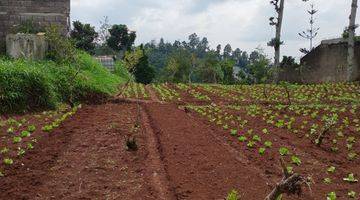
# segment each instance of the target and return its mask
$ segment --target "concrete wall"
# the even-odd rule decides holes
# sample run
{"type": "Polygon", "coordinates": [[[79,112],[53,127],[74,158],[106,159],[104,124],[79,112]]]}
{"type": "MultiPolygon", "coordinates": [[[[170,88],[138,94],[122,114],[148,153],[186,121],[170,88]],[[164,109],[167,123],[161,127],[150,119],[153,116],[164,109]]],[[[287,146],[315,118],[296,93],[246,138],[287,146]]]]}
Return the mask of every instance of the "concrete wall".
{"type": "MultiPolygon", "coordinates": [[[[328,42],[323,42],[322,44],[301,59],[301,63],[302,67],[297,69],[283,69],[280,73],[280,80],[292,82],[309,83],[336,82],[347,82],[347,43],[343,42],[338,42],[334,43],[328,42]]],[[[356,58],[355,69],[353,76],[353,80],[360,80],[360,42],[356,42],[355,57],[356,58]]]]}
{"type": "Polygon", "coordinates": [[[45,58],[46,54],[47,46],[46,42],[45,37],[42,33],[42,35],[28,34],[8,34],[6,38],[6,45],[7,53],[10,57],[18,59],[19,58],[24,58],[34,60],[40,60],[45,58]]]}
{"type": "Polygon", "coordinates": [[[55,24],[59,25],[65,31],[69,29],[69,24],[70,4],[70,0],[0,0],[0,51],[4,52],[4,48],[5,38],[7,34],[9,34],[14,27],[27,20],[31,20],[40,26],[46,26],[50,24],[55,24]]]}

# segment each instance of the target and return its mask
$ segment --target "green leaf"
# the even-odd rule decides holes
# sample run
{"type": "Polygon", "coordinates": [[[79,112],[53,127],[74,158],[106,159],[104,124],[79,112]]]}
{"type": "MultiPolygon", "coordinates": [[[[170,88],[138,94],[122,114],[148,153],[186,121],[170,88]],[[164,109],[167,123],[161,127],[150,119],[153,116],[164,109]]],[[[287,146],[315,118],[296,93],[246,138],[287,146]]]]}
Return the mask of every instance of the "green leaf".
{"type": "Polygon", "coordinates": [[[354,183],[358,182],[358,179],[356,179],[353,173],[352,173],[348,175],[348,177],[342,179],[345,181],[349,182],[350,183],[354,183]]]}
{"type": "Polygon", "coordinates": [[[282,146],[279,150],[279,152],[281,156],[285,156],[289,154],[289,150],[287,148],[283,147],[282,146]]]}

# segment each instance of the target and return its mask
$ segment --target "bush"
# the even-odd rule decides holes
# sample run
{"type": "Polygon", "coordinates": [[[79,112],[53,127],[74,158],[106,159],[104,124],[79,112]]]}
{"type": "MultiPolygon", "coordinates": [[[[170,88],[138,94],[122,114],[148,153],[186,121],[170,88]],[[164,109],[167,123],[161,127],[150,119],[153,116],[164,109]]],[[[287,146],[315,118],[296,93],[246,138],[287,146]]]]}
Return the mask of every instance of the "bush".
{"type": "Polygon", "coordinates": [[[17,111],[17,112],[22,111],[28,110],[31,108],[54,108],[56,101],[55,93],[53,91],[53,86],[50,81],[49,77],[45,74],[38,68],[33,65],[27,66],[27,63],[23,61],[17,61],[13,62],[4,60],[0,60],[0,112],[3,113],[17,111]]]}
{"type": "Polygon", "coordinates": [[[117,92],[118,85],[125,80],[116,75],[111,73],[89,55],[83,52],[78,52],[76,56],[78,68],[73,66],[74,64],[59,64],[52,61],[45,61],[39,62],[20,60],[15,60],[0,59],[0,113],[19,112],[42,109],[49,109],[53,108],[58,104],[63,102],[67,103],[80,102],[97,102],[101,101],[117,92]]]}
{"type": "Polygon", "coordinates": [[[115,67],[114,74],[122,78],[126,81],[134,80],[134,77],[130,74],[128,70],[126,69],[125,64],[124,62],[120,60],[115,63],[115,67]]]}

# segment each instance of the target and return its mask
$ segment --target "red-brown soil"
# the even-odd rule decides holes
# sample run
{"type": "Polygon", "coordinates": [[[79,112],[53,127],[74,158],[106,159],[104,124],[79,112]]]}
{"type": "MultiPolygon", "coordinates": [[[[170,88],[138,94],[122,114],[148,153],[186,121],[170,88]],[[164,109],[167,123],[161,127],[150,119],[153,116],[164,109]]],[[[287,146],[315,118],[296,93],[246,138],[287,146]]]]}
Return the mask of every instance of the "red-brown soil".
{"type": "MultiPolygon", "coordinates": [[[[278,147],[287,146],[289,150],[303,159],[303,166],[294,168],[295,171],[312,176],[315,182],[312,193],[307,189],[304,190],[305,195],[299,198],[284,196],[284,199],[297,199],[310,200],[325,199],[328,192],[336,189],[340,199],[345,199],[348,189],[357,190],[356,185],[346,186],[340,182],[344,173],[351,171],[358,175],[359,171],[353,164],[345,168],[339,168],[335,175],[334,184],[327,186],[320,184],[326,176],[326,170],[329,163],[339,167],[346,159],[339,156],[329,157],[325,151],[316,147],[304,139],[275,128],[268,128],[272,135],[261,135],[263,140],[273,140],[274,147],[263,156],[258,155],[258,146],[252,150],[239,143],[236,137],[231,137],[229,132],[207,122],[200,116],[186,109],[179,109],[176,104],[160,102],[152,88],[147,88],[151,100],[122,99],[118,98],[101,105],[85,106],[50,134],[43,134],[35,148],[27,153],[25,157],[6,169],[6,177],[0,177],[0,199],[72,199],[155,200],[217,200],[224,199],[229,191],[235,189],[239,192],[241,200],[262,200],[283,176],[278,161],[278,147]],[[138,151],[127,151],[125,147],[126,139],[136,137],[138,151]],[[135,128],[138,123],[140,128],[135,128]]],[[[244,112],[231,113],[249,120],[249,124],[259,136],[266,125],[261,119],[250,119],[244,112]]],[[[184,100],[188,100],[197,103],[189,94],[184,100]]],[[[214,99],[218,102],[229,103],[224,101],[214,99]]],[[[235,111],[225,110],[230,113],[235,111]]]]}
{"type": "Polygon", "coordinates": [[[148,154],[146,140],[144,134],[136,134],[137,141],[140,149],[136,152],[129,152],[125,150],[125,141],[135,123],[137,109],[134,104],[106,104],[97,106],[85,106],[72,118],[67,121],[55,131],[41,139],[35,149],[25,156],[21,164],[17,164],[7,171],[6,176],[1,178],[0,186],[1,190],[0,199],[123,199],[158,199],[155,192],[148,178],[146,162],[148,154]]]}

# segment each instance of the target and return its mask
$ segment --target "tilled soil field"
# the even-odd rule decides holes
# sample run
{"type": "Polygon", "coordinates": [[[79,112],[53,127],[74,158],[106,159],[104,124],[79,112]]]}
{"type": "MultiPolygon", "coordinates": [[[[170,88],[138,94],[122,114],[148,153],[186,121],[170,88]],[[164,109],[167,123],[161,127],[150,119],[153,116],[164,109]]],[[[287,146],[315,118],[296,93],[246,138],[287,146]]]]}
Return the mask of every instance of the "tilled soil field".
{"type": "MultiPolygon", "coordinates": [[[[288,196],[284,194],[282,199],[307,200],[326,199],[330,192],[336,192],[337,199],[351,199],[349,192],[360,193],[357,179],[360,174],[358,156],[349,161],[350,152],[359,152],[357,125],[359,114],[359,108],[350,104],[336,107],[338,112],[345,109],[338,117],[350,121],[339,127],[335,126],[336,130],[341,128],[343,135],[326,135],[322,146],[318,147],[313,143],[315,136],[305,131],[318,118],[304,117],[308,108],[298,107],[295,115],[292,107],[287,107],[279,112],[273,107],[246,105],[242,99],[238,99],[240,107],[233,103],[234,94],[219,93],[219,87],[181,85],[161,85],[154,87],[137,85],[127,92],[102,105],[86,105],[63,118],[61,114],[45,113],[46,119],[40,117],[30,118],[30,122],[38,127],[43,126],[54,117],[62,119],[50,129],[35,130],[31,135],[36,136],[36,141],[24,136],[23,142],[33,141],[34,148],[27,148],[26,154],[22,155],[20,150],[25,148],[20,141],[15,142],[7,134],[2,135],[2,145],[8,145],[10,152],[1,152],[1,158],[14,157],[13,164],[1,164],[0,199],[68,199],[171,200],[223,200],[231,190],[236,189],[241,200],[260,200],[266,197],[283,177],[283,170],[278,160],[282,157],[291,171],[298,173],[307,178],[310,185],[303,184],[302,196],[288,196]],[[343,181],[349,173],[353,173],[354,180],[343,181]],[[276,119],[269,115],[274,113],[276,119]],[[213,99],[220,105],[214,104],[213,99]],[[334,152],[336,146],[338,152],[334,152]]],[[[16,122],[22,117],[3,117],[20,128],[25,126],[16,122]]],[[[327,112],[327,107],[316,107],[319,116],[327,112]]],[[[1,131],[10,131],[5,123],[1,131]]]]}

